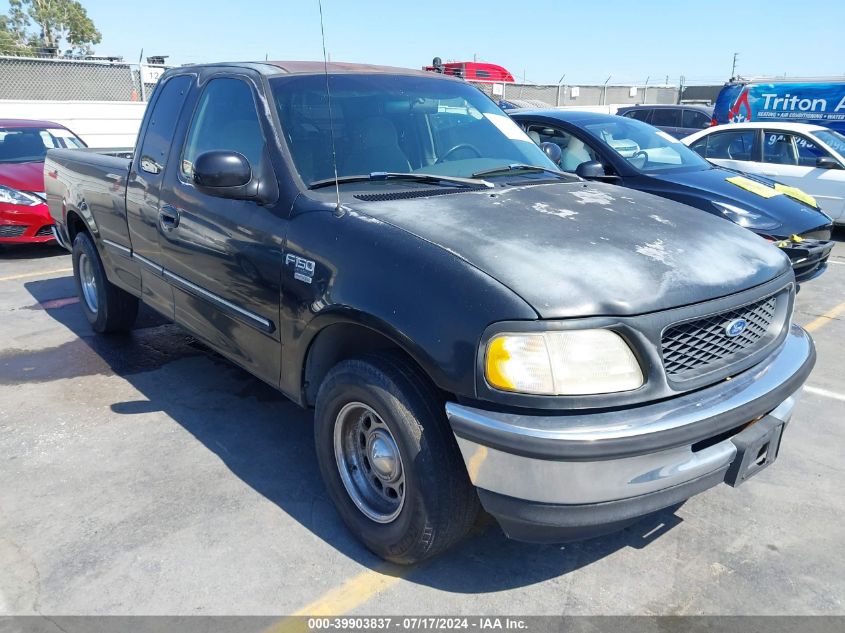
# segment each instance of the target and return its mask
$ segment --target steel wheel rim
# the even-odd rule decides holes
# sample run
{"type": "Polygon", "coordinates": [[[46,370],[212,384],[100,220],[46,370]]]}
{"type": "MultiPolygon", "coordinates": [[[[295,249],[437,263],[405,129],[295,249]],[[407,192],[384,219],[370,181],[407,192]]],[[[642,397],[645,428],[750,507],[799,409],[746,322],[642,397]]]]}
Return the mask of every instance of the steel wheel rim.
{"type": "Polygon", "coordinates": [[[390,430],[378,414],[368,405],[358,402],[353,402],[345,405],[337,415],[334,427],[334,451],[338,470],[348,495],[362,513],[370,519],[379,523],[390,523],[398,516],[404,506],[405,494],[405,479],[404,468],[398,446],[390,430]]]}
{"type": "Polygon", "coordinates": [[[83,297],[88,308],[92,313],[97,313],[98,307],[97,288],[93,262],[85,253],[81,253],[78,261],[80,284],[82,291],[83,297]]]}

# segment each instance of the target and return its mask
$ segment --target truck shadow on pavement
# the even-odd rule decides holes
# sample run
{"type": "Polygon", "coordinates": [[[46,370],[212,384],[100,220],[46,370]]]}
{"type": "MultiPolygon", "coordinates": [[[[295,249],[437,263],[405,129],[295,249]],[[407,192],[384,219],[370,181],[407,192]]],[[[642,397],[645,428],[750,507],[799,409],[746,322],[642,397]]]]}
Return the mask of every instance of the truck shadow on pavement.
{"type": "Polygon", "coordinates": [[[37,260],[55,258],[61,256],[67,256],[68,252],[53,242],[45,244],[0,244],[0,261],[9,260],[37,260]]]}
{"type": "Polygon", "coordinates": [[[144,399],[113,403],[110,408],[116,417],[162,411],[215,454],[237,477],[335,549],[364,566],[405,577],[409,581],[456,593],[484,593],[525,586],[567,574],[625,548],[643,548],[682,521],[671,508],[646,518],[622,532],[584,542],[562,545],[531,545],[508,540],[490,517],[482,516],[470,537],[442,556],[410,570],[387,567],[349,534],[327,497],[313,455],[312,412],[302,410],[271,388],[200,344],[186,332],[143,307],[135,329],[129,335],[99,336],[93,334],[76,301],[71,276],[24,284],[36,302],[32,309],[41,309],[79,337],[57,347],[5,357],[0,364],[0,384],[45,381],[96,374],[121,376],[143,395],[144,399]]]}

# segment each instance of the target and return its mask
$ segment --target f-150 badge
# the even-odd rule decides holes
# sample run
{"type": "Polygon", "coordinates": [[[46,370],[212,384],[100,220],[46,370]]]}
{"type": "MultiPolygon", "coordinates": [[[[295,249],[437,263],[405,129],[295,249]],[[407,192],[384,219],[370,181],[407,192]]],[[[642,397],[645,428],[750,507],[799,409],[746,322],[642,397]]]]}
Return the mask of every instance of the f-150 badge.
{"type": "Polygon", "coordinates": [[[285,259],[286,266],[294,266],[294,278],[305,283],[311,284],[315,269],[315,262],[312,260],[306,259],[291,253],[287,253],[285,259]]]}

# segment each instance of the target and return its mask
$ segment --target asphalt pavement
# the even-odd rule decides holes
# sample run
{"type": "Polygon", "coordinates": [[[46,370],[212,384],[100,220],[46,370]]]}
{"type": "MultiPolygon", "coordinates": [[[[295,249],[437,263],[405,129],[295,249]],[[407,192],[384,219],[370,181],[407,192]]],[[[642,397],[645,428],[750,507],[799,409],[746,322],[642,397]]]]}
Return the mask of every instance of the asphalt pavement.
{"type": "Polygon", "coordinates": [[[493,522],[481,521],[470,538],[440,558],[412,568],[394,568],[373,556],[348,534],[324,491],[313,454],[312,415],[201,345],[180,328],[145,310],[131,336],[97,337],[90,331],[75,297],[68,255],[55,247],[4,248],[0,253],[0,540],[0,614],[389,614],[457,615],[462,614],[845,614],[845,370],[845,231],[840,233],[827,273],[803,287],[797,299],[796,321],[810,328],[818,348],[818,362],[785,436],[778,462],[736,490],[722,485],[614,535],[570,545],[540,546],[508,541],[493,522]]]}

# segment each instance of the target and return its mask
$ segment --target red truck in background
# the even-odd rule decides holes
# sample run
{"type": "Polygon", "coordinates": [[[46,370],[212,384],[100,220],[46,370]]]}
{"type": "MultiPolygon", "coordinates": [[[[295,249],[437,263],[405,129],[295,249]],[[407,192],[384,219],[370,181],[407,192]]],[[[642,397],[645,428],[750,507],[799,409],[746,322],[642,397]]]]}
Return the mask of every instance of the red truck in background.
{"type": "Polygon", "coordinates": [[[454,76],[473,81],[506,82],[513,83],[515,80],[511,73],[503,67],[495,64],[484,62],[451,62],[443,63],[439,57],[435,57],[431,66],[424,66],[423,70],[454,76]]]}

